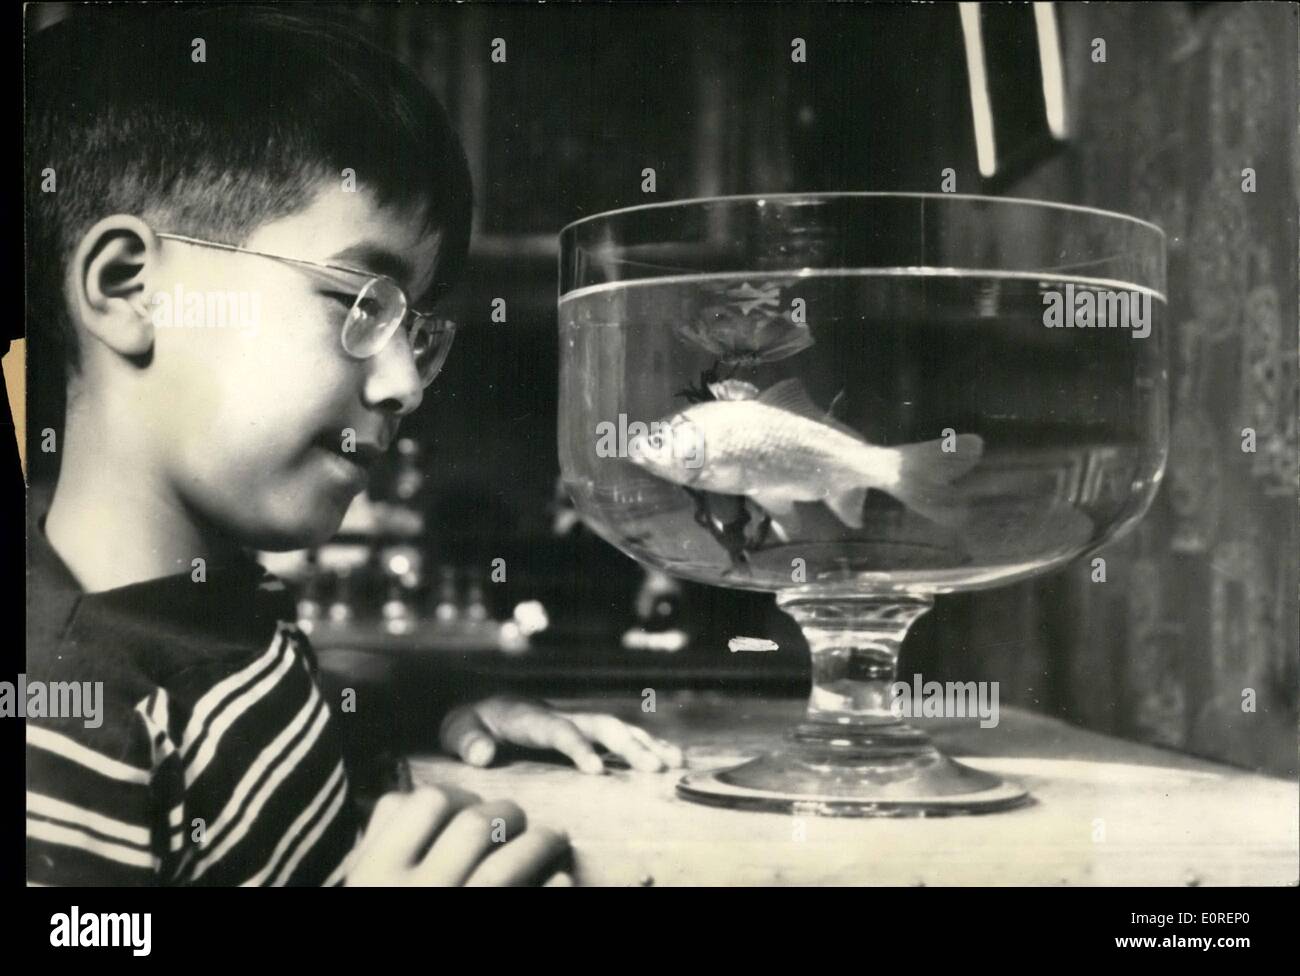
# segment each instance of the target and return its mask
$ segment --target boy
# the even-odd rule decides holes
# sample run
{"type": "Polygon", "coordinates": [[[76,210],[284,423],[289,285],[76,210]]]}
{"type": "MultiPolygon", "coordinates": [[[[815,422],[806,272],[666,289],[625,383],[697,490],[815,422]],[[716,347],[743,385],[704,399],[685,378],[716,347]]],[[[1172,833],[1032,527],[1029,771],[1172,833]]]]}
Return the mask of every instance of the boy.
{"type": "MultiPolygon", "coordinates": [[[[155,884],[520,883],[546,880],[566,846],[564,837],[529,825],[519,808],[443,789],[385,796],[359,840],[334,719],[318,688],[312,654],[278,585],[245,552],[297,549],[326,541],[446,357],[451,328],[422,313],[454,283],[468,249],[471,191],[464,155],[438,103],[406,68],[344,27],[264,8],[153,8],[86,10],[30,37],[27,49],[29,336],[33,365],[65,364],[66,418],[55,436],[61,471],[47,512],[29,512],[28,679],[103,686],[102,714],[92,723],[70,716],[28,719],[28,878],[33,884],[155,884]],[[257,311],[237,329],[183,317],[184,295],[230,297],[225,313],[257,311]]],[[[561,750],[585,772],[602,772],[596,742],[648,771],[681,764],[680,751],[608,716],[565,716],[528,701],[493,699],[456,710],[442,722],[444,746],[477,765],[490,763],[497,742],[561,750]]]]}

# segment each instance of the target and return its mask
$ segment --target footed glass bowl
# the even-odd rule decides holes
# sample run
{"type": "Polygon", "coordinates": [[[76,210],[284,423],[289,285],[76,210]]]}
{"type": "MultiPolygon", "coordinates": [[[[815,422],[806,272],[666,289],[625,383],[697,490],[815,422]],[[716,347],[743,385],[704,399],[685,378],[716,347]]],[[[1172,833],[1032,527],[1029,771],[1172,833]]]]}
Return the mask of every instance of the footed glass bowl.
{"type": "Polygon", "coordinates": [[[1158,489],[1167,453],[1164,235],[1156,226],[1123,215],[1063,204],[948,194],[826,193],[685,200],[615,211],[578,221],[561,231],[559,456],[564,483],[584,521],[601,537],[644,564],[696,582],[774,592],[779,605],[799,623],[811,649],[813,684],[805,718],[776,749],[735,768],[684,777],[678,791],[690,800],[732,807],[845,815],[932,815],[1000,810],[1025,802],[1024,789],[946,758],[923,733],[901,721],[895,663],[908,628],[942,593],[996,586],[1054,570],[1116,538],[1140,520],[1158,489]]]}

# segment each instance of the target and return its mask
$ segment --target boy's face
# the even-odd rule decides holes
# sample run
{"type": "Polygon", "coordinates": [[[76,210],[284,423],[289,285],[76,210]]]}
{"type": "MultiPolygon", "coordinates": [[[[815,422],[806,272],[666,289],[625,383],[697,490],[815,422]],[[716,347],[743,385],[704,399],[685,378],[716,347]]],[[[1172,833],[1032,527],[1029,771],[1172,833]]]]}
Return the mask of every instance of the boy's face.
{"type": "MultiPolygon", "coordinates": [[[[155,324],[153,354],[148,364],[130,371],[142,458],[154,484],[200,524],[241,545],[268,550],[297,548],[322,542],[335,533],[351,500],[366,486],[369,465],[393,442],[401,418],[421,404],[422,387],[403,331],[399,331],[377,355],[365,360],[352,359],[341,346],[341,329],[355,293],[294,266],[256,256],[226,252],[160,239],[157,266],[148,276],[147,299],[155,324]],[[189,296],[225,293],[227,323],[184,324],[189,296]],[[160,313],[166,306],[170,297],[172,325],[160,313]]],[[[305,210],[262,226],[242,246],[259,252],[385,274],[397,281],[417,307],[435,272],[439,235],[421,235],[420,214],[378,209],[369,193],[325,189],[305,210]]]]}

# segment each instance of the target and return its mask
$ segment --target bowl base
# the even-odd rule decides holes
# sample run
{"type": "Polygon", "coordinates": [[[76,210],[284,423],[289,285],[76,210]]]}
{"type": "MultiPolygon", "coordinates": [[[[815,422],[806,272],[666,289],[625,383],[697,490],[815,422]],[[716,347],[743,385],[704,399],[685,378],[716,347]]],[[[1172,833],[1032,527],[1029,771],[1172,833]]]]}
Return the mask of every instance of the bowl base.
{"type": "Polygon", "coordinates": [[[692,802],[733,809],[840,817],[930,817],[990,813],[1013,809],[1032,800],[1025,788],[947,758],[932,747],[899,755],[856,756],[851,749],[840,755],[800,748],[796,742],[794,748],[767,753],[740,765],[712,771],[689,773],[678,782],[677,794],[692,802]]]}

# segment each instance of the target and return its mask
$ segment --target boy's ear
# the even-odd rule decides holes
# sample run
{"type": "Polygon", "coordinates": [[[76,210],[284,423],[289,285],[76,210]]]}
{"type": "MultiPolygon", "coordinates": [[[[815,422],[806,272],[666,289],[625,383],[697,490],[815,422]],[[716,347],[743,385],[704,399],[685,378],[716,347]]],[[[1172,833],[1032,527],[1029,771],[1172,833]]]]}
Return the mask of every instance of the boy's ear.
{"type": "Polygon", "coordinates": [[[122,356],[140,356],[150,352],[154,342],[154,326],[147,302],[147,281],[153,275],[159,252],[158,240],[147,224],[132,215],[115,215],[100,220],[84,234],[77,247],[69,267],[70,302],[84,328],[95,338],[122,356]]]}

